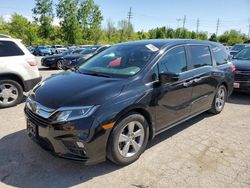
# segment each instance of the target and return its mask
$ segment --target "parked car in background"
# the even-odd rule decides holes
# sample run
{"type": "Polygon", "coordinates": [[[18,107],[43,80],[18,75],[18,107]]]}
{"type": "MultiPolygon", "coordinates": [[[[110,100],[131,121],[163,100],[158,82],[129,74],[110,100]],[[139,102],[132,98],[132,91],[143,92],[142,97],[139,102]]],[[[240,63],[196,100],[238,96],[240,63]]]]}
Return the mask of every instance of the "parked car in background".
{"type": "Polygon", "coordinates": [[[34,47],[30,46],[27,47],[27,48],[30,52],[31,53],[33,54],[34,52],[34,47]]]}
{"type": "Polygon", "coordinates": [[[236,44],[231,48],[230,53],[231,54],[229,55],[234,56],[240,51],[246,47],[250,46],[250,44],[236,44]]]}
{"type": "Polygon", "coordinates": [[[41,81],[41,77],[38,70],[37,63],[35,58],[21,42],[21,40],[17,39],[2,37],[0,35],[0,108],[4,108],[14,106],[21,102],[23,99],[23,92],[27,92],[33,88],[37,83],[41,81]]]}
{"type": "Polygon", "coordinates": [[[233,90],[234,75],[233,68],[229,55],[221,44],[206,41],[190,40],[164,40],[145,40],[118,44],[92,57],[74,71],[66,71],[46,79],[42,84],[37,86],[28,97],[25,107],[25,112],[27,119],[27,128],[29,136],[36,140],[46,148],[61,157],[83,161],[87,164],[93,164],[108,159],[119,165],[127,165],[137,160],[147,147],[148,141],[158,134],[201,113],[208,111],[218,115],[223,109],[226,101],[233,90]]]}
{"type": "Polygon", "coordinates": [[[58,54],[64,52],[62,51],[66,51],[68,49],[62,45],[53,45],[52,48],[54,49],[54,53],[58,54]]]}
{"type": "Polygon", "coordinates": [[[64,61],[62,63],[62,68],[65,70],[73,68],[78,66],[83,63],[88,59],[93,56],[105,50],[110,47],[110,45],[106,45],[100,46],[102,45],[97,45],[95,46],[89,47],[80,52],[78,55],[71,55],[65,56],[64,61]]]}
{"type": "Polygon", "coordinates": [[[80,53],[83,49],[77,49],[75,50],[71,49],[73,50],[68,50],[63,52],[59,54],[55,54],[50,56],[43,57],[41,60],[41,65],[47,67],[51,68],[62,69],[61,67],[62,65],[63,59],[64,61],[64,56],[72,54],[76,54],[80,53]]]}
{"type": "Polygon", "coordinates": [[[236,68],[235,75],[235,80],[234,87],[236,91],[250,92],[250,47],[248,47],[242,50],[237,54],[233,57],[233,64],[234,64],[236,68]]]}
{"type": "Polygon", "coordinates": [[[50,48],[46,46],[39,46],[35,48],[33,52],[34,55],[37,56],[42,56],[51,55],[52,53],[50,48]]]}

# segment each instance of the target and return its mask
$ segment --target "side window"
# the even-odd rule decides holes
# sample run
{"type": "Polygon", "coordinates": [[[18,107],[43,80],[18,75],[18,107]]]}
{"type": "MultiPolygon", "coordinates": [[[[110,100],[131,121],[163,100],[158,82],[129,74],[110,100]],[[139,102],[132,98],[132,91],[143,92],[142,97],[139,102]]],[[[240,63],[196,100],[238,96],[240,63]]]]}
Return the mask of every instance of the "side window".
{"type": "Polygon", "coordinates": [[[212,45],[211,48],[214,55],[214,57],[216,61],[217,65],[222,65],[227,63],[230,58],[229,54],[226,51],[223,46],[220,46],[212,45]]]}
{"type": "Polygon", "coordinates": [[[209,48],[208,46],[197,45],[189,46],[190,56],[190,60],[194,68],[196,68],[206,66],[211,66],[212,64],[212,60],[209,48]]]}
{"type": "Polygon", "coordinates": [[[181,73],[182,72],[187,71],[187,63],[186,59],[185,48],[183,47],[177,47],[169,51],[160,59],[159,63],[159,67],[160,73],[165,72],[181,73]]]}
{"type": "Polygon", "coordinates": [[[24,55],[23,51],[13,42],[9,41],[0,41],[0,57],[13,56],[17,56],[24,55]]]}

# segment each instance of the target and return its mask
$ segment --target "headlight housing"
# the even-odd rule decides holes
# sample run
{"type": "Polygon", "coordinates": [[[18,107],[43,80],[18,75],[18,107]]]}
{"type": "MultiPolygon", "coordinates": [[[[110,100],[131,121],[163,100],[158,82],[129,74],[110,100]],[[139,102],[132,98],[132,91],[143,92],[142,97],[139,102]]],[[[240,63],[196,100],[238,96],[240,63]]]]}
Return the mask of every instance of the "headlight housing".
{"type": "Polygon", "coordinates": [[[58,111],[55,117],[55,121],[57,122],[61,122],[74,120],[88,117],[92,115],[97,109],[100,106],[85,106],[81,107],[68,107],[60,108],[56,111],[58,111]]]}

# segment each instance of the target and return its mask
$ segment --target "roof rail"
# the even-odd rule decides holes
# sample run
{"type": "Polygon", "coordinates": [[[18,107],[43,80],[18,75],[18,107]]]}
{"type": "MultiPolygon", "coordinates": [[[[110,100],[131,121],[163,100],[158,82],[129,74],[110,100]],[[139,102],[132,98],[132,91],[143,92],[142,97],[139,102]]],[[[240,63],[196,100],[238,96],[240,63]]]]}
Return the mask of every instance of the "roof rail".
{"type": "Polygon", "coordinates": [[[2,34],[0,34],[0,38],[12,38],[10,36],[2,34]]]}

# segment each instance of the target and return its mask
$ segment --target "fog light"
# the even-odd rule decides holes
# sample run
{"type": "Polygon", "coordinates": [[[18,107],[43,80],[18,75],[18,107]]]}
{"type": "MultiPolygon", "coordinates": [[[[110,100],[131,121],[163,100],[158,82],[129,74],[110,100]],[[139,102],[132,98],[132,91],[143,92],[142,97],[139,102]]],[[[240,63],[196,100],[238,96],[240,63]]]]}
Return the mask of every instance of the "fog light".
{"type": "Polygon", "coordinates": [[[81,142],[76,142],[79,148],[84,148],[84,144],[81,142]]]}

